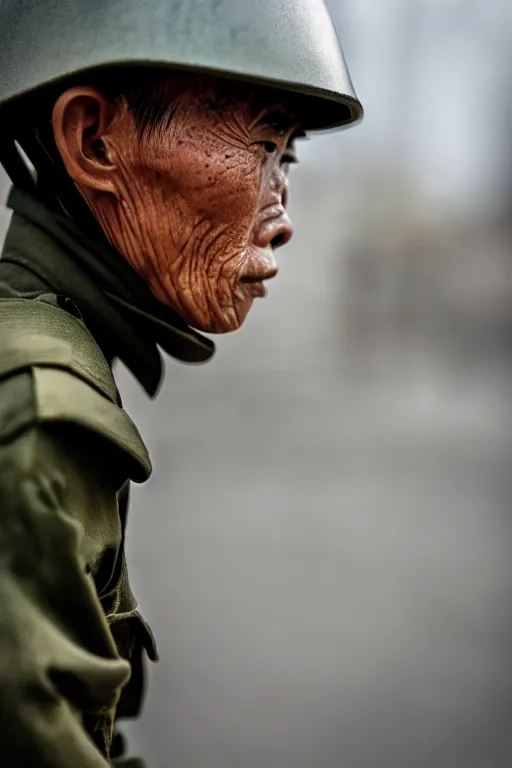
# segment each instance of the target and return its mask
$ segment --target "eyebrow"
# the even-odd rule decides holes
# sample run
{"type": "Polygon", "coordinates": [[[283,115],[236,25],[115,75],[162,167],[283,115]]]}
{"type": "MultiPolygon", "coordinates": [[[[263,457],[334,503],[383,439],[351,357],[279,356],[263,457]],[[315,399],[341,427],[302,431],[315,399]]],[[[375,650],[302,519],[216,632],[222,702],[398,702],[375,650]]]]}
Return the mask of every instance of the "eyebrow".
{"type": "MultiPolygon", "coordinates": [[[[277,108],[271,112],[269,111],[260,121],[261,125],[276,128],[284,133],[288,132],[292,123],[298,121],[292,120],[278,108],[277,108]],[[273,120],[272,115],[276,115],[273,120]]],[[[292,149],[296,140],[303,138],[307,138],[307,134],[302,127],[299,125],[294,129],[289,138],[287,144],[287,149],[292,149]]]]}

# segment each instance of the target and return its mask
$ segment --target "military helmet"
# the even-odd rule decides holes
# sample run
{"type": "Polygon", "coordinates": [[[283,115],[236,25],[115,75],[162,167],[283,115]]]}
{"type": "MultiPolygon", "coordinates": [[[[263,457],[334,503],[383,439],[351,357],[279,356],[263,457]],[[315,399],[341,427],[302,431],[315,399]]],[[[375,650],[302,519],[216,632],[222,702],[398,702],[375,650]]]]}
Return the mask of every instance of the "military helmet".
{"type": "Polygon", "coordinates": [[[341,48],[323,0],[0,0],[0,107],[52,84],[67,81],[87,71],[121,67],[155,67],[216,75],[301,94],[305,97],[304,122],[306,130],[325,129],[347,125],[362,119],[363,109],[355,94],[341,48]]]}

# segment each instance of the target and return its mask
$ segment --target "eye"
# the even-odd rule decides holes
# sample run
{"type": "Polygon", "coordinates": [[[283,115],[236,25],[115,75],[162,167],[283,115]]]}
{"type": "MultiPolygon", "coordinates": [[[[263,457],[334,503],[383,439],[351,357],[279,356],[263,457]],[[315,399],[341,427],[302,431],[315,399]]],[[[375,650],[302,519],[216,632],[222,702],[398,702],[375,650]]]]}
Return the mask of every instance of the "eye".
{"type": "MultiPolygon", "coordinates": [[[[283,166],[287,166],[298,163],[298,159],[294,147],[289,145],[283,153],[280,159],[280,164],[283,166]]],[[[255,146],[257,146],[264,151],[266,155],[272,156],[279,152],[280,146],[275,142],[266,140],[266,141],[255,142],[255,146]]]]}

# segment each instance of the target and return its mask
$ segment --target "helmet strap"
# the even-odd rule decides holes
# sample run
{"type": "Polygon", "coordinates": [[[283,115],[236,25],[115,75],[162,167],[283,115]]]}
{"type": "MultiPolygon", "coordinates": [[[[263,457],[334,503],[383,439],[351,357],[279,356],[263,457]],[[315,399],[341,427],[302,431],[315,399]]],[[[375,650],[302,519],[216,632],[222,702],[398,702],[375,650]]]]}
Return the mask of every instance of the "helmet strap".
{"type": "Polygon", "coordinates": [[[0,126],[0,162],[14,185],[26,192],[33,195],[36,191],[36,181],[31,171],[27,166],[18,148],[16,141],[5,126],[0,126]]]}
{"type": "MultiPolygon", "coordinates": [[[[104,235],[96,219],[71,178],[69,176],[55,144],[52,130],[48,130],[43,134],[37,135],[32,131],[27,131],[19,140],[19,144],[36,170],[37,178],[35,182],[31,175],[33,185],[30,193],[35,196],[45,205],[56,210],[60,213],[65,210],[67,214],[82,231],[92,234],[103,239],[104,235]]],[[[25,170],[29,171],[23,162],[25,170]]]]}

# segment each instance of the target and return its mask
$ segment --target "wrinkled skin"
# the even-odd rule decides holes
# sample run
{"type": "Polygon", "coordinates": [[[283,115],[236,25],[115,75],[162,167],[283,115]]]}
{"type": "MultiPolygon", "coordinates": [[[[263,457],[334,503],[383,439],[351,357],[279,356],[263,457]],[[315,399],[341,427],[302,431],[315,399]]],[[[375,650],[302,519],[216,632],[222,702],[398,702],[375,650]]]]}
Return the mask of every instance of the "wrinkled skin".
{"type": "MultiPolygon", "coordinates": [[[[158,299],[172,306],[188,323],[202,331],[221,333],[236,330],[243,322],[256,296],[266,295],[263,281],[274,276],[278,269],[273,251],[292,237],[291,224],[285,211],[288,165],[295,160],[292,143],[298,129],[297,119],[285,104],[265,102],[265,91],[207,78],[175,78],[162,86],[162,98],[168,99],[173,108],[156,129],[138,135],[135,119],[125,100],[120,99],[112,106],[106,125],[93,126],[94,142],[83,144],[84,154],[97,152],[102,164],[102,184],[95,184],[90,172],[85,182],[67,155],[79,127],[79,112],[69,119],[70,92],[65,110],[53,111],[57,144],[69,171],[89,204],[108,239],[147,282],[158,299]]],[[[86,121],[90,105],[82,111],[86,121]]]]}

